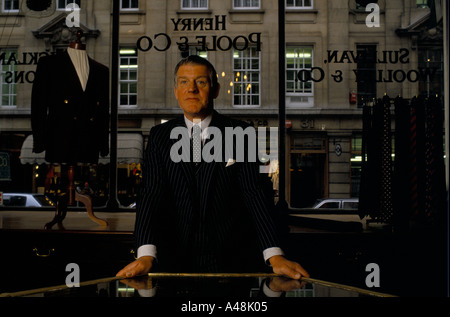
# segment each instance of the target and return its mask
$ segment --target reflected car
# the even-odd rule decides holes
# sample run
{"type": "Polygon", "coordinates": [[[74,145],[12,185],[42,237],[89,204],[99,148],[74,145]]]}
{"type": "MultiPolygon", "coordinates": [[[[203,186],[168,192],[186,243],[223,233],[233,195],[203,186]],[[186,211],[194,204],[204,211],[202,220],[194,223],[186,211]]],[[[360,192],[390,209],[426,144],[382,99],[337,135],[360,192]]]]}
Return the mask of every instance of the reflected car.
{"type": "Polygon", "coordinates": [[[53,201],[43,194],[31,193],[3,193],[3,206],[10,207],[29,207],[27,208],[35,207],[39,208],[40,207],[51,207],[55,205],[53,201]]]}
{"type": "Polygon", "coordinates": [[[359,199],[357,198],[348,198],[346,199],[322,199],[317,201],[316,204],[311,208],[316,209],[358,209],[359,199]]]}

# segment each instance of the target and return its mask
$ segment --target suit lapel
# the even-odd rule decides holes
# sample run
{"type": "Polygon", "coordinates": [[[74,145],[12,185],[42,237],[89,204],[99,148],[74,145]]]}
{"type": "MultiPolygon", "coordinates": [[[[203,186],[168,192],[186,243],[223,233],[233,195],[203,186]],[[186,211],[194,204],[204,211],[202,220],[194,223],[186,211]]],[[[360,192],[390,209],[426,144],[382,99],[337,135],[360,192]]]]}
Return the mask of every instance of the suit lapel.
{"type": "MultiPolygon", "coordinates": [[[[181,168],[182,168],[183,174],[186,180],[187,184],[192,184],[192,179],[195,175],[191,165],[190,162],[185,162],[181,161],[178,163],[172,163],[175,164],[180,164],[181,168]]],[[[184,117],[185,116],[181,115],[174,120],[170,130],[171,131],[175,128],[180,127],[188,129],[184,121],[184,117]]],[[[178,140],[176,139],[169,139],[169,150],[178,140]]],[[[191,191],[191,194],[193,194],[192,188],[191,187],[193,186],[188,186],[191,191]]]]}

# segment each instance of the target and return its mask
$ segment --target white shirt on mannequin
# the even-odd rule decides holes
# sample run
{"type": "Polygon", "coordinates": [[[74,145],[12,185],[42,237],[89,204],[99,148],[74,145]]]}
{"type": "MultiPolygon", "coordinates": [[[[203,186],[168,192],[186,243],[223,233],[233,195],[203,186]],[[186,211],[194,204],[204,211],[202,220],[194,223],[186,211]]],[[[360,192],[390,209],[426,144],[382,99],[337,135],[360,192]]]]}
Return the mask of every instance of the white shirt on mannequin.
{"type": "Polygon", "coordinates": [[[88,56],[85,50],[81,50],[68,47],[67,51],[70,57],[78,75],[83,91],[85,91],[89,75],[89,63],[88,56]]]}

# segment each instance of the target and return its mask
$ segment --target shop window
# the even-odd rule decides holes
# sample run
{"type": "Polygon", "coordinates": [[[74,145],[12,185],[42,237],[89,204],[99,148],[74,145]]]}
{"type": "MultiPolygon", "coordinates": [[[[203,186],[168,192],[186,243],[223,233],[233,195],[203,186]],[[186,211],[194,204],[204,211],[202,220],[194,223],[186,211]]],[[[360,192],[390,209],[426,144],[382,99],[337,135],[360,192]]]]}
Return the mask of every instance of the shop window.
{"type": "Polygon", "coordinates": [[[258,0],[234,0],[233,3],[233,8],[236,9],[259,9],[260,7],[260,1],[258,0]]]}
{"type": "Polygon", "coordinates": [[[122,48],[120,51],[119,89],[120,87],[119,94],[120,107],[129,106],[137,106],[137,96],[138,74],[138,61],[137,50],[134,48],[122,48]]]}
{"type": "Polygon", "coordinates": [[[17,73],[17,67],[16,63],[10,62],[12,63],[7,62],[12,55],[17,55],[17,49],[0,49],[0,83],[1,87],[0,94],[0,107],[15,107],[17,104],[17,85],[14,80],[15,73],[17,73]]]}
{"type": "Polygon", "coordinates": [[[208,9],[208,1],[206,0],[181,0],[181,9],[186,10],[208,9]]]}
{"type": "Polygon", "coordinates": [[[241,106],[260,107],[260,52],[256,50],[256,48],[251,47],[244,50],[235,50],[233,54],[233,82],[229,83],[233,91],[233,106],[241,106]]]}
{"type": "Polygon", "coordinates": [[[312,9],[313,7],[313,0],[286,0],[286,9],[312,9]]]}
{"type": "Polygon", "coordinates": [[[121,10],[138,10],[139,8],[139,1],[137,0],[121,0],[121,10]]]}
{"type": "Polygon", "coordinates": [[[57,10],[66,10],[67,5],[74,3],[75,4],[79,7],[80,7],[80,0],[59,0],[56,2],[57,6],[57,10]]]}
{"type": "Polygon", "coordinates": [[[307,78],[309,72],[313,66],[313,48],[309,46],[302,46],[298,47],[286,47],[286,105],[297,107],[312,106],[314,101],[313,84],[312,80],[307,78]]]}

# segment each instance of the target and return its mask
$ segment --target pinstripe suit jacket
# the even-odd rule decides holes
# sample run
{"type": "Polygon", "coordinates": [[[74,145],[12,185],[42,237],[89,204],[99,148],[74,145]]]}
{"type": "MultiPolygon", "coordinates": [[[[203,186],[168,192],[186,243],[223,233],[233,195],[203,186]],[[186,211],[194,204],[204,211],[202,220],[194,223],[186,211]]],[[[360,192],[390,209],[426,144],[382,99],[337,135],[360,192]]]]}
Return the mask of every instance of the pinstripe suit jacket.
{"type": "MultiPolygon", "coordinates": [[[[170,132],[177,127],[186,127],[183,115],[178,118],[152,128],[146,150],[143,171],[143,183],[137,204],[135,234],[137,247],[147,244],[157,245],[158,251],[158,262],[164,271],[196,270],[194,257],[205,255],[211,257],[216,265],[211,271],[255,271],[257,263],[263,263],[262,250],[279,245],[273,211],[273,198],[267,189],[271,187],[270,180],[259,172],[258,163],[238,162],[226,168],[228,159],[224,156],[222,160],[201,164],[197,171],[192,167],[192,163],[182,162],[175,163],[170,156],[170,149],[178,140],[170,139],[170,132]],[[231,254],[236,255],[240,263],[231,263],[231,254]],[[247,268],[242,268],[242,263],[248,264],[247,268]],[[192,267],[187,263],[191,261],[192,267]]],[[[224,147],[225,127],[246,127],[245,123],[225,117],[215,111],[210,125],[221,129],[224,147]]]]}

